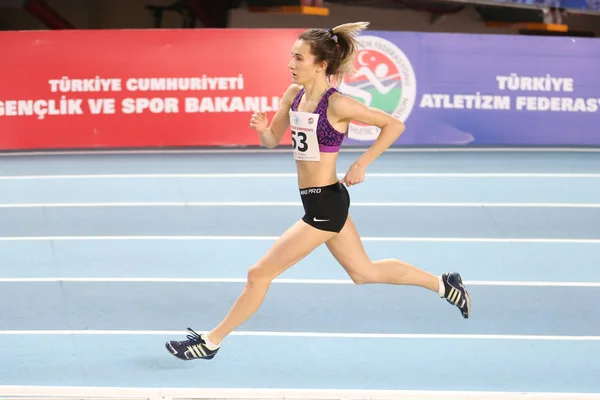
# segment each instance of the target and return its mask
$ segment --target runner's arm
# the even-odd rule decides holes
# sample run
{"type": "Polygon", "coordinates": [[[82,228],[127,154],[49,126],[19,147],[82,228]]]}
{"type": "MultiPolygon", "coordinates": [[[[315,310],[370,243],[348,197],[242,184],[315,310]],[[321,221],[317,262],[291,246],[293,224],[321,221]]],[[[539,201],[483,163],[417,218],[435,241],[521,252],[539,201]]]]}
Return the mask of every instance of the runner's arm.
{"type": "Polygon", "coordinates": [[[356,164],[365,167],[367,166],[393,144],[405,130],[405,126],[402,121],[387,113],[379,109],[367,106],[359,101],[349,96],[340,95],[336,97],[330,102],[337,119],[341,120],[350,121],[354,120],[364,124],[379,127],[381,131],[378,137],[368,150],[357,160],[356,164]]]}
{"type": "Polygon", "coordinates": [[[281,100],[280,105],[269,126],[260,135],[261,144],[268,148],[275,148],[280,142],[289,125],[289,112],[294,98],[300,89],[299,85],[293,84],[288,87],[281,100]]]}

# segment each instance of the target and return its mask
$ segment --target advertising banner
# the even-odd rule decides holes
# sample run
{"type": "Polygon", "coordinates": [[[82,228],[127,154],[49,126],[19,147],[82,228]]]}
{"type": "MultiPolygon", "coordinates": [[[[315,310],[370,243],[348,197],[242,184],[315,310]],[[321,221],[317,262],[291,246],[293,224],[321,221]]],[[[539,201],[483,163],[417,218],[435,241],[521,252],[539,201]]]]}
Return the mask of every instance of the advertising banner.
{"type": "MultiPolygon", "coordinates": [[[[389,32],[367,32],[360,38],[362,45],[356,61],[357,72],[340,87],[342,91],[372,106],[393,114],[405,122],[407,129],[398,141],[397,145],[600,145],[600,73],[596,66],[600,61],[600,41],[592,39],[496,35],[432,34],[389,32]]],[[[365,144],[375,139],[380,130],[352,123],[347,144],[365,144]]]]}
{"type": "MultiPolygon", "coordinates": [[[[4,56],[0,68],[0,149],[211,146],[259,145],[257,135],[248,127],[253,110],[262,109],[272,118],[282,96],[292,79],[286,66],[289,62],[291,49],[299,31],[289,30],[183,29],[179,30],[51,31],[0,32],[0,50],[4,56]]],[[[292,143],[287,134],[285,143],[292,143]]]]}
{"type": "MultiPolygon", "coordinates": [[[[292,81],[288,67],[291,49],[300,30],[276,29],[201,29],[195,30],[42,31],[0,32],[0,48],[4,56],[0,69],[0,150],[212,146],[258,146],[258,136],[248,126],[253,110],[264,110],[272,119],[285,90],[292,81]]],[[[357,73],[346,79],[339,89],[344,93],[371,106],[387,111],[405,122],[408,127],[395,146],[494,145],[600,145],[600,42],[596,39],[493,35],[440,34],[400,32],[367,31],[360,37],[361,45],[356,61],[357,73]]],[[[379,129],[353,122],[345,146],[368,145],[378,137],[379,129]]],[[[291,144],[289,129],[281,144],[291,144]]]]}
{"type": "Polygon", "coordinates": [[[520,5],[524,5],[540,7],[548,7],[563,8],[573,10],[600,11],[600,0],[487,0],[490,4],[497,3],[506,3],[520,5]]]}

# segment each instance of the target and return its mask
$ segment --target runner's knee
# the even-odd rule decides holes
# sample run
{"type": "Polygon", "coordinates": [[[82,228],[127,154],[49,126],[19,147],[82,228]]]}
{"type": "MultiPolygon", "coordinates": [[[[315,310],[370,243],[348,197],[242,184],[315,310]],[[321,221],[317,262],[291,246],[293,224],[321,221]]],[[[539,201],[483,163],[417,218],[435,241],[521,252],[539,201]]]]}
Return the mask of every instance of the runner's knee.
{"type": "Polygon", "coordinates": [[[378,272],[376,268],[373,268],[372,264],[368,265],[364,265],[359,268],[355,269],[351,269],[348,273],[354,284],[361,285],[379,281],[378,280],[378,272]]]}
{"type": "Polygon", "coordinates": [[[350,272],[349,275],[354,284],[361,285],[368,283],[369,281],[365,275],[359,272],[350,272]]]}
{"type": "Polygon", "coordinates": [[[247,286],[265,286],[270,284],[274,278],[270,272],[269,274],[266,264],[262,263],[258,263],[249,268],[247,275],[247,286]]]}

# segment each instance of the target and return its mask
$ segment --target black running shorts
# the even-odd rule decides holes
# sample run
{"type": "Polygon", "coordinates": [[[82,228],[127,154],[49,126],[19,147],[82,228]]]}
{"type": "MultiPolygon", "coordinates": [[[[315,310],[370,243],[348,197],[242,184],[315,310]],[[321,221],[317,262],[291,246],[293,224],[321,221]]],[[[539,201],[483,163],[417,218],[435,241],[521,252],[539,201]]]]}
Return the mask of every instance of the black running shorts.
{"type": "Polygon", "coordinates": [[[350,203],[350,196],[345,186],[339,182],[323,187],[301,188],[300,194],[305,212],[302,220],[308,224],[318,229],[333,232],[340,232],[345,224],[348,214],[350,203]]]}

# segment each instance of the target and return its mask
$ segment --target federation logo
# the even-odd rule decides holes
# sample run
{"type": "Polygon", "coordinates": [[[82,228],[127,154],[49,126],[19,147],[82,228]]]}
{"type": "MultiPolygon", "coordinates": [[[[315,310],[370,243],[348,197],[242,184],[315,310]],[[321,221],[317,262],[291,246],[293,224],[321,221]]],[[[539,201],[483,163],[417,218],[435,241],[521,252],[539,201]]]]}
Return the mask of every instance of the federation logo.
{"type": "MultiPolygon", "coordinates": [[[[339,88],[341,92],[362,102],[366,105],[386,112],[405,122],[411,113],[416,100],[416,76],[410,61],[403,51],[394,44],[387,40],[379,37],[366,35],[359,37],[359,49],[355,62],[356,72],[351,76],[347,76],[339,88]]],[[[368,126],[354,121],[350,124],[348,135],[350,139],[365,141],[375,140],[381,131],[378,127],[368,126]]]]}

